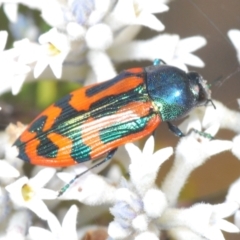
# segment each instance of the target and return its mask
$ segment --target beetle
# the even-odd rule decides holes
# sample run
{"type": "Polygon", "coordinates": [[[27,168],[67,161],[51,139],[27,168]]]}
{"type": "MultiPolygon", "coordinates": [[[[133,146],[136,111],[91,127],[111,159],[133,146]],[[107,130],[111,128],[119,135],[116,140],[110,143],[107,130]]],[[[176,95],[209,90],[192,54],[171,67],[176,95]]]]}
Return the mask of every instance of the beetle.
{"type": "Polygon", "coordinates": [[[112,79],[104,82],[98,83],[75,90],[50,106],[32,121],[25,131],[19,137],[14,144],[19,150],[19,158],[32,164],[55,167],[65,167],[91,160],[96,160],[104,158],[104,161],[111,159],[117,148],[122,145],[142,138],[147,135],[151,134],[161,122],[167,122],[170,130],[176,135],[180,137],[185,135],[175,126],[170,122],[185,116],[195,107],[212,102],[210,97],[211,93],[206,81],[196,72],[190,72],[186,73],[178,68],[167,65],[162,61],[156,60],[153,65],[143,68],[134,68],[123,71],[118,75],[112,79]]]}

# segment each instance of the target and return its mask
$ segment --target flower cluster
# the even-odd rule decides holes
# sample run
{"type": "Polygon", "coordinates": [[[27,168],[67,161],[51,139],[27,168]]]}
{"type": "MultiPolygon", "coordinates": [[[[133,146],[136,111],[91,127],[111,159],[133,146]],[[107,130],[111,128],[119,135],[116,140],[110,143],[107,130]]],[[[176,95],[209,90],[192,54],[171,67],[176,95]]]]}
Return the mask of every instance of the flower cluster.
{"type": "MultiPolygon", "coordinates": [[[[169,7],[166,4],[169,0],[152,0],[148,2],[141,0],[122,1],[108,0],[103,2],[100,0],[91,0],[86,3],[81,1],[59,1],[51,0],[47,3],[39,1],[22,1],[20,0],[10,4],[6,1],[1,1],[5,8],[4,8],[10,19],[15,19],[17,14],[17,7],[19,3],[24,4],[31,8],[39,10],[43,18],[52,28],[38,37],[38,42],[33,41],[36,37],[30,36],[21,40],[14,42],[12,49],[4,50],[8,33],[5,31],[0,32],[0,62],[3,70],[0,74],[1,79],[10,79],[0,83],[0,94],[11,89],[13,94],[17,94],[20,90],[22,85],[25,80],[32,80],[42,78],[47,78],[66,79],[74,81],[89,83],[110,79],[116,75],[115,64],[131,60],[152,60],[159,56],[169,64],[177,66],[186,70],[186,64],[199,67],[204,67],[204,62],[191,53],[206,44],[206,40],[202,37],[196,36],[185,39],[180,39],[179,35],[161,34],[145,41],[133,40],[141,29],[141,26],[146,26],[158,32],[164,30],[164,26],[153,14],[168,11],[169,7]],[[54,17],[51,15],[54,11],[54,17]]],[[[35,35],[40,31],[32,25],[35,35]]],[[[27,24],[26,18],[23,24],[27,24]]]]}
{"type": "MultiPolygon", "coordinates": [[[[30,240],[45,239],[92,239],[153,240],[171,238],[179,240],[205,240],[225,240],[222,231],[233,233],[240,233],[240,179],[236,180],[230,187],[224,201],[218,204],[196,203],[184,208],[179,208],[179,196],[191,173],[215,155],[225,151],[231,151],[236,158],[240,159],[240,112],[229,109],[218,101],[214,101],[215,109],[211,106],[195,108],[178,128],[187,135],[180,139],[175,150],[169,147],[154,151],[154,136],[148,138],[142,150],[131,142],[117,152],[115,161],[111,163],[107,162],[96,168],[91,168],[92,162],[68,168],[63,173],[55,169],[35,166],[29,171],[24,168],[23,161],[17,158],[18,152],[12,144],[26,127],[20,123],[10,125],[0,133],[0,239],[26,239],[30,240]],[[173,164],[159,187],[155,182],[162,164],[168,159],[174,154],[173,164]],[[229,129],[237,134],[232,140],[212,139],[220,129],[229,129]],[[76,175],[86,172],[72,184],[62,196],[57,196],[63,180],[67,185],[76,175]],[[224,219],[230,216],[235,217],[232,223],[224,219]],[[101,219],[105,226],[98,225],[96,219],[101,219]],[[97,174],[109,164],[102,175],[97,174]],[[123,177],[124,172],[129,172],[129,176],[123,177]],[[79,205],[71,205],[73,199],[79,205]],[[111,221],[105,222],[111,213],[111,221]]],[[[92,0],[84,1],[74,0],[62,1],[58,0],[38,1],[17,0],[12,2],[0,0],[0,5],[11,22],[12,35],[17,36],[12,48],[5,50],[8,36],[8,31],[0,31],[0,79],[6,79],[0,81],[0,94],[11,90],[14,95],[19,93],[24,82],[43,79],[66,79],[87,84],[110,79],[116,75],[115,67],[120,63],[135,60],[153,60],[159,56],[169,64],[187,71],[187,66],[204,67],[203,61],[192,53],[206,44],[205,38],[196,35],[182,40],[177,34],[159,34],[165,27],[154,14],[169,11],[168,0],[92,0]],[[40,12],[42,18],[49,26],[49,30],[44,33],[18,10],[20,3],[40,12]],[[142,40],[135,39],[142,27],[147,27],[158,33],[153,38],[142,40]],[[28,31],[22,36],[21,29],[27,23],[28,31]],[[23,22],[16,30],[16,25],[20,18],[23,22]]],[[[240,63],[240,30],[230,30],[229,36],[238,53],[238,58],[240,63]]]]}

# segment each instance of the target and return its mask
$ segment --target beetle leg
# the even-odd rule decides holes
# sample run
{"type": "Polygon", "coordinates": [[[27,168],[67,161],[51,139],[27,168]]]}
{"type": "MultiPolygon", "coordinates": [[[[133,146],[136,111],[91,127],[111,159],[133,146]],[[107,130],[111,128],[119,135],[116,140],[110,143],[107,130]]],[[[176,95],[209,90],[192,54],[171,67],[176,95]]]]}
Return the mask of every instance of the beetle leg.
{"type": "Polygon", "coordinates": [[[111,160],[115,153],[117,149],[118,148],[115,148],[108,152],[107,156],[101,161],[88,169],[83,172],[82,172],[78,174],[68,183],[61,188],[58,193],[58,197],[59,197],[64,194],[65,191],[80,177],[89,171],[99,166],[105,162],[111,160]]]}
{"type": "Polygon", "coordinates": [[[185,135],[178,127],[174,125],[170,122],[167,122],[169,130],[173,132],[176,136],[180,137],[184,137],[185,135]]]}
{"type": "Polygon", "coordinates": [[[197,129],[192,128],[192,130],[191,128],[188,134],[190,134],[192,132],[196,133],[200,136],[206,138],[210,140],[213,140],[215,138],[213,136],[208,133],[196,130],[197,129]]]}

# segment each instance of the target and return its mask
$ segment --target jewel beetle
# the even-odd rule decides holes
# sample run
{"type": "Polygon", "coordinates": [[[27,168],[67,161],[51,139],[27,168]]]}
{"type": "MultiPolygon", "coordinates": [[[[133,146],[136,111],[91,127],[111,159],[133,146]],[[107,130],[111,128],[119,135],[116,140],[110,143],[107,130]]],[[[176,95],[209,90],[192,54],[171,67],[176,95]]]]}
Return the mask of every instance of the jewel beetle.
{"type": "Polygon", "coordinates": [[[196,72],[190,72],[186,73],[178,68],[164,64],[163,61],[156,60],[153,65],[143,68],[134,68],[123,71],[113,79],[81,88],[70,93],[49,107],[33,120],[24,132],[19,137],[14,144],[19,150],[19,158],[32,164],[55,167],[64,167],[84,162],[90,160],[97,160],[103,158],[105,161],[111,158],[118,147],[126,143],[140,139],[154,131],[161,122],[167,122],[170,130],[178,136],[183,136],[183,133],[175,126],[170,122],[183,117],[196,107],[211,102],[211,93],[206,81],[196,72]]]}

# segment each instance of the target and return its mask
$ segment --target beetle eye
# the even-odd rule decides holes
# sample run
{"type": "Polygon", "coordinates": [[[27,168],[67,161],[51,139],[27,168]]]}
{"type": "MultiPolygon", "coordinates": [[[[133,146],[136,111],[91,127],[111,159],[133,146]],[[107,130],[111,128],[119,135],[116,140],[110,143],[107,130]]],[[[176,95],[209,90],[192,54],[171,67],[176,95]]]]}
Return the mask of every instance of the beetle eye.
{"type": "Polygon", "coordinates": [[[196,96],[200,95],[199,94],[199,92],[200,90],[198,85],[193,85],[193,87],[191,89],[192,93],[196,96]]]}

